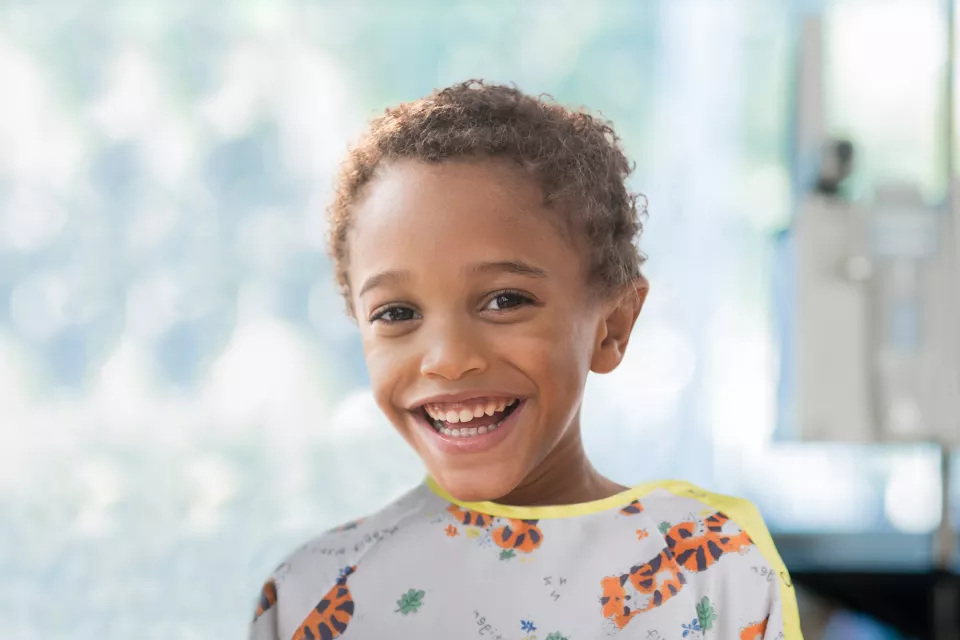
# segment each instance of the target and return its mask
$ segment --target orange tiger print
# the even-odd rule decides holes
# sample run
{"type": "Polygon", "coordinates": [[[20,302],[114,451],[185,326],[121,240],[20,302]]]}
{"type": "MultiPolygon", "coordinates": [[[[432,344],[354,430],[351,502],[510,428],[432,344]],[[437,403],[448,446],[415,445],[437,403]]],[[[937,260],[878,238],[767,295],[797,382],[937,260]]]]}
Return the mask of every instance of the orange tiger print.
{"type": "Polygon", "coordinates": [[[765,636],[768,622],[768,618],[760,622],[752,624],[742,629],[739,636],[740,640],[763,640],[764,636],[765,636]]]}
{"type": "Polygon", "coordinates": [[[651,561],[639,567],[633,567],[629,573],[629,580],[632,586],[641,594],[649,596],[649,602],[643,610],[648,610],[659,606],[677,594],[686,583],[686,579],[671,552],[667,548],[651,561]]]}
{"type": "Polygon", "coordinates": [[[629,572],[616,577],[603,578],[601,585],[602,589],[601,603],[603,616],[611,620],[618,629],[623,629],[635,615],[660,606],[679,593],[686,583],[686,579],[671,552],[668,547],[646,564],[632,567],[629,572]],[[628,595],[624,587],[628,582],[636,592],[632,595],[628,595]],[[632,599],[633,607],[626,603],[632,599]]]}
{"type": "Polygon", "coordinates": [[[354,602],[347,583],[347,577],[356,571],[356,566],[351,566],[344,569],[336,584],[324,597],[302,623],[293,636],[292,640],[332,640],[341,636],[351,620],[354,612],[354,602]]]}
{"type": "Polygon", "coordinates": [[[269,580],[263,585],[254,617],[254,622],[275,605],[277,598],[276,586],[273,580],[269,580]]]}
{"type": "Polygon", "coordinates": [[[497,545],[504,549],[513,549],[525,553],[530,553],[540,546],[543,538],[542,533],[537,526],[538,520],[527,520],[509,519],[508,524],[500,527],[493,531],[492,538],[497,545]]]}
{"type": "Polygon", "coordinates": [[[730,519],[726,515],[721,512],[717,512],[707,517],[704,521],[705,525],[708,530],[715,533],[721,533],[723,525],[730,519]]]}
{"type": "Polygon", "coordinates": [[[446,510],[459,524],[466,526],[473,526],[490,532],[490,537],[498,547],[523,553],[529,553],[539,548],[543,540],[543,534],[538,526],[538,520],[528,520],[499,518],[491,515],[464,509],[455,504],[450,504],[446,510]],[[490,530],[496,524],[500,524],[494,529],[490,530]]]}
{"type": "Polygon", "coordinates": [[[630,609],[626,602],[629,598],[624,588],[626,574],[619,577],[606,577],[601,581],[602,592],[601,601],[603,617],[612,621],[618,629],[623,629],[638,612],[630,609]]]}
{"type": "Polygon", "coordinates": [[[465,526],[474,526],[486,529],[490,527],[493,523],[493,517],[485,514],[464,509],[455,504],[451,504],[446,511],[451,514],[459,523],[465,526]]]}
{"type": "Polygon", "coordinates": [[[670,528],[664,535],[666,546],[655,558],[645,564],[633,566],[627,573],[617,576],[604,578],[601,583],[602,593],[601,600],[603,617],[611,620],[618,629],[624,628],[635,615],[660,606],[679,593],[687,581],[681,569],[696,573],[704,571],[717,562],[724,553],[742,552],[753,543],[744,530],[734,534],[723,533],[723,527],[730,519],[719,511],[704,519],[702,531],[695,520],[682,522],[670,528]],[[625,586],[628,582],[636,591],[635,596],[645,596],[645,601],[639,597],[628,605],[634,596],[627,594],[625,586]]]}
{"type": "Polygon", "coordinates": [[[633,501],[621,509],[620,512],[623,515],[636,515],[643,512],[644,508],[642,504],[637,500],[633,500],[633,501]]]}
{"type": "Polygon", "coordinates": [[[698,535],[697,523],[693,521],[683,522],[671,528],[665,536],[668,548],[672,551],[680,565],[692,572],[702,572],[714,564],[726,552],[741,552],[751,545],[752,541],[744,530],[734,535],[722,533],[722,527],[730,519],[722,513],[718,512],[711,515],[704,520],[706,531],[698,535]]]}

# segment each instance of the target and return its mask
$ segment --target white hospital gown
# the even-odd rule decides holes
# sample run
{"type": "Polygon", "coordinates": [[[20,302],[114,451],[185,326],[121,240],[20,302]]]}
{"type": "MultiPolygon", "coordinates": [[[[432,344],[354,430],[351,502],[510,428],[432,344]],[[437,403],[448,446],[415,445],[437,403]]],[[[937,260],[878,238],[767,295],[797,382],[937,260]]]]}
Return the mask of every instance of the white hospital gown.
{"type": "Polygon", "coordinates": [[[674,481],[646,484],[596,502],[554,507],[513,507],[490,503],[458,503],[430,479],[375,515],[322,534],[295,551],[275,570],[264,585],[250,629],[250,640],[381,639],[455,639],[479,637],[491,640],[583,640],[612,637],[624,640],[802,640],[794,592],[787,572],[756,509],[746,501],[703,491],[688,483],[674,481]]]}

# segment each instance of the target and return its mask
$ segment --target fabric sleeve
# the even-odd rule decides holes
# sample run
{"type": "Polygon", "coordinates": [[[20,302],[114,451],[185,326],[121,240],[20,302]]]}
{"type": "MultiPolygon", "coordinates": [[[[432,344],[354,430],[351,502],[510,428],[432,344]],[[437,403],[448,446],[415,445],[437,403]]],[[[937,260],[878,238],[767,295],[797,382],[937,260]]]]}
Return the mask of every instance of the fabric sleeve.
{"type": "Polygon", "coordinates": [[[728,503],[723,505],[724,511],[746,531],[766,562],[766,570],[772,573],[769,580],[768,594],[771,605],[767,615],[767,623],[756,636],[756,640],[803,640],[795,591],[791,578],[774,544],[772,537],[757,508],[746,500],[723,496],[728,503]]]}
{"type": "Polygon", "coordinates": [[[755,570],[768,580],[766,602],[770,602],[765,623],[759,619],[749,632],[741,629],[741,638],[752,640],[803,640],[795,591],[791,578],[775,546],[771,535],[757,508],[749,500],[708,492],[695,487],[686,487],[676,493],[688,495],[713,508],[723,512],[746,532],[762,556],[766,567],[750,568],[751,572],[755,570]],[[771,575],[763,575],[763,571],[768,571],[771,575]]]}
{"type": "MultiPolygon", "coordinates": [[[[773,605],[769,614],[768,621],[762,640],[794,640],[792,639],[802,640],[801,634],[798,621],[792,630],[789,629],[784,619],[784,601],[782,593],[775,595],[773,605]]],[[[796,608],[795,597],[791,589],[791,593],[789,597],[794,598],[793,606],[796,608]]]]}
{"type": "Polygon", "coordinates": [[[776,548],[771,535],[758,510],[752,503],[741,499],[731,499],[738,503],[730,514],[746,531],[766,561],[768,569],[774,573],[770,588],[772,604],[763,640],[803,640],[801,631],[795,590],[789,574],[776,548]]]}

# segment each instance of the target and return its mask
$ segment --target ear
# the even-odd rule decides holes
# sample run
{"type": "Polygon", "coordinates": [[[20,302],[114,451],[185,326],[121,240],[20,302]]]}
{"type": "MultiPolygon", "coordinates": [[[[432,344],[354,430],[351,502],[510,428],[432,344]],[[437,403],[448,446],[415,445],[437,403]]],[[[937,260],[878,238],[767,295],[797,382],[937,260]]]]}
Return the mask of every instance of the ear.
{"type": "Polygon", "coordinates": [[[613,298],[608,305],[603,319],[598,329],[597,338],[591,363],[591,371],[603,374],[613,371],[623,359],[633,328],[645,301],[649,288],[649,282],[641,274],[624,292],[613,298]]]}

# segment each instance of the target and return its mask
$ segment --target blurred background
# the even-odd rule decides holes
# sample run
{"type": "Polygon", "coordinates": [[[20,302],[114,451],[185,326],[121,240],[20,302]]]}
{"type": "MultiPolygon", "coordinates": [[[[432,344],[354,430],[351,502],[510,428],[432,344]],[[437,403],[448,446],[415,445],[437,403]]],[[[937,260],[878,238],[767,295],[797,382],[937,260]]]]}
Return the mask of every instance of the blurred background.
{"type": "Polygon", "coordinates": [[[374,510],[423,479],[423,467],[379,415],[370,396],[357,331],[342,310],[324,248],[325,214],[336,164],[368,119],[390,105],[475,76],[598,110],[613,121],[637,167],[631,184],[651,201],[643,242],[653,289],[624,365],[611,376],[591,379],[584,412],[587,446],[600,469],[625,485],[657,478],[681,478],[754,500],[764,514],[800,590],[802,619],[807,639],[955,638],[954,548],[953,523],[960,494],[941,491],[957,439],[956,274],[949,188],[954,147],[950,40],[954,26],[946,0],[602,0],[350,2],[290,0],[71,2],[0,0],[0,639],[243,638],[261,582],[282,556],[319,531],[374,510]]]}

